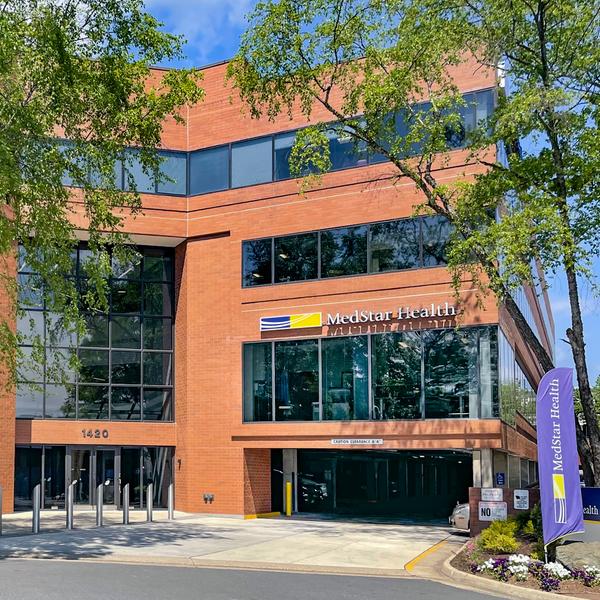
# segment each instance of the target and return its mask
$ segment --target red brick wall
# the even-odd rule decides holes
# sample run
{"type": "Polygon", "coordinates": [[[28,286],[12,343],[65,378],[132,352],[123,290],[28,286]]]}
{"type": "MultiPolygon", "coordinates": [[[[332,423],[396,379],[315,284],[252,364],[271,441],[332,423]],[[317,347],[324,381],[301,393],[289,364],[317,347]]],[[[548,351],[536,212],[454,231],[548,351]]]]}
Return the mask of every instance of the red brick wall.
{"type": "Polygon", "coordinates": [[[271,451],[268,449],[250,449],[248,448],[244,450],[244,514],[256,514],[271,512],[271,451]]]}
{"type": "MultiPolygon", "coordinates": [[[[15,444],[15,404],[16,398],[14,386],[9,384],[10,378],[7,370],[0,367],[0,486],[3,492],[1,510],[6,513],[13,511],[14,476],[15,444]]],[[[14,308],[14,303],[4,281],[0,277],[0,313],[7,322],[8,326],[14,330],[15,325],[14,308]]],[[[9,258],[5,264],[8,273],[16,273],[16,266],[13,258],[9,258]]]]}

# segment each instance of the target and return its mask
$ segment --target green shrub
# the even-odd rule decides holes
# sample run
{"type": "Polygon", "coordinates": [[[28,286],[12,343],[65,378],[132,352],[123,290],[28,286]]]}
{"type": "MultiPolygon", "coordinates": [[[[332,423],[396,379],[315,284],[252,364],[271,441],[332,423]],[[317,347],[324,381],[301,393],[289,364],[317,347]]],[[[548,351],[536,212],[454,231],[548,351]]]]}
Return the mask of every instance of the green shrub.
{"type": "Polygon", "coordinates": [[[527,511],[523,511],[519,512],[512,518],[516,521],[518,528],[518,533],[524,533],[525,528],[526,528],[528,523],[531,519],[531,513],[528,509],[527,511]]]}
{"type": "Polygon", "coordinates": [[[518,527],[516,520],[510,518],[509,520],[497,521],[492,522],[489,527],[484,530],[480,535],[478,541],[479,547],[484,551],[491,553],[514,553],[519,547],[519,543],[516,538],[518,527]]]}

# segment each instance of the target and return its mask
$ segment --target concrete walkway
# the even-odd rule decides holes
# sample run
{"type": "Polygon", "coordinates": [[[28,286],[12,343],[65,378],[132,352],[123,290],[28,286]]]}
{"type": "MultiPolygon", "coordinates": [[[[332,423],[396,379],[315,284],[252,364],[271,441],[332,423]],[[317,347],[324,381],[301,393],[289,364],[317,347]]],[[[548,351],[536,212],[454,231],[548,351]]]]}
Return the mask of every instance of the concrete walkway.
{"type": "MultiPolygon", "coordinates": [[[[429,525],[326,521],[278,518],[270,519],[244,520],[237,518],[177,514],[176,521],[166,521],[163,512],[154,513],[159,522],[133,524],[129,526],[113,525],[101,528],[93,527],[94,512],[74,516],[79,529],[0,538],[0,558],[51,558],[191,566],[229,567],[299,571],[399,576],[411,576],[404,566],[437,543],[452,537],[447,527],[429,525]]],[[[42,515],[42,526],[53,528],[52,520],[63,519],[54,524],[63,527],[64,518],[63,514],[54,516],[42,515]]],[[[11,525],[16,530],[17,517],[5,517],[4,532],[9,533],[11,525]]],[[[120,512],[107,513],[107,522],[120,519],[120,512]]],[[[145,512],[131,513],[139,520],[145,519],[145,512]]]]}

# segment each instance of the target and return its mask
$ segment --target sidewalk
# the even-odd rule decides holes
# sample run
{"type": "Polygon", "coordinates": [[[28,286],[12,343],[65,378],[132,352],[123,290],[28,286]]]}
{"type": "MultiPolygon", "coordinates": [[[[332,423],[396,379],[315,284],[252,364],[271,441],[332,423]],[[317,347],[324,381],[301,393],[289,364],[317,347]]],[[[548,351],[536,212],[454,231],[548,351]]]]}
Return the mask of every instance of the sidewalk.
{"type": "MultiPolygon", "coordinates": [[[[156,523],[135,523],[128,526],[116,525],[100,528],[94,527],[94,512],[75,514],[75,530],[0,538],[0,558],[57,558],[71,560],[92,560],[185,566],[203,566],[378,575],[402,577],[412,576],[404,566],[432,546],[450,537],[447,527],[413,524],[388,524],[302,520],[270,519],[244,520],[237,518],[200,516],[179,514],[175,521],[161,521],[163,511],[156,511],[156,523]]],[[[42,529],[63,526],[64,513],[42,517],[42,529]]],[[[18,524],[7,518],[5,532],[10,527],[18,528],[18,524]]],[[[120,519],[120,512],[114,512],[106,520],[120,519]]],[[[136,518],[145,520],[145,512],[135,512],[136,518]]],[[[21,518],[21,533],[24,523],[21,518]]]]}

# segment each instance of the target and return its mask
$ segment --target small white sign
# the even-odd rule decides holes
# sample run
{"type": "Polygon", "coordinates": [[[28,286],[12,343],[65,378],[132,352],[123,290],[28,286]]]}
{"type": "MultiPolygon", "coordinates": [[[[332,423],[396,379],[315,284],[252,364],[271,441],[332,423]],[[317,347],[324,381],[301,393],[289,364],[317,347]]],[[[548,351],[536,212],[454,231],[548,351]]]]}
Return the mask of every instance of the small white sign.
{"type": "Polygon", "coordinates": [[[517,510],[529,510],[529,490],[514,490],[514,508],[517,510]]]}
{"type": "Polygon", "coordinates": [[[507,517],[507,502],[479,502],[479,521],[486,521],[505,520],[507,517]]]}
{"type": "Polygon", "coordinates": [[[503,501],[503,492],[502,488],[481,488],[481,500],[484,501],[500,502],[503,501]]]}
{"type": "Polygon", "coordinates": [[[330,440],[331,445],[340,445],[344,446],[353,445],[383,445],[383,438],[334,438],[330,440]]]}

